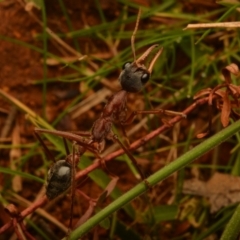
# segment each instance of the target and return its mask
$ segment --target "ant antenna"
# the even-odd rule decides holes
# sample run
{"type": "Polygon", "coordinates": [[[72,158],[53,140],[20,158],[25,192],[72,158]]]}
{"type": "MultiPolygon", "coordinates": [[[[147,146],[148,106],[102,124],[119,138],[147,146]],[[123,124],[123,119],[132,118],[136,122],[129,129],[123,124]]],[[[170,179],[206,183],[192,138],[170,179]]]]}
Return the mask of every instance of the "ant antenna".
{"type": "Polygon", "coordinates": [[[136,56],[134,44],[135,36],[137,32],[140,19],[141,14],[141,10],[139,7],[139,9],[136,22],[135,28],[131,37],[131,43],[132,51],[134,59],[134,63],[136,60],[136,56]]]}

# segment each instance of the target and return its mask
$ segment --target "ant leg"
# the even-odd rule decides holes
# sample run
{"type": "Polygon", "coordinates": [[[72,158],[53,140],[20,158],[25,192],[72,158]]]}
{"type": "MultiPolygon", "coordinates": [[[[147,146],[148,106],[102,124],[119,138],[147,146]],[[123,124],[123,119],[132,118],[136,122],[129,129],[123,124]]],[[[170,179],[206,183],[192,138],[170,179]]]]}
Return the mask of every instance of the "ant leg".
{"type": "Polygon", "coordinates": [[[76,142],[76,144],[80,146],[82,148],[80,149],[79,150],[79,155],[81,155],[87,150],[95,154],[96,157],[100,159],[100,163],[103,168],[106,169],[105,161],[103,160],[102,159],[98,153],[98,149],[92,145],[93,141],[91,140],[88,142],[85,141],[85,139],[78,135],[74,133],[64,132],[65,131],[51,130],[45,129],[35,128],[35,132],[47,133],[55,135],[68,139],[68,140],[76,142]]]}
{"type": "Polygon", "coordinates": [[[123,135],[124,139],[126,142],[129,147],[130,145],[130,141],[129,140],[124,126],[126,124],[122,125],[124,124],[121,124],[121,128],[123,135]]]}
{"type": "Polygon", "coordinates": [[[54,130],[45,129],[39,128],[35,128],[34,131],[37,132],[52,134],[58,136],[65,138],[71,141],[74,141],[81,146],[85,151],[86,149],[92,152],[96,151],[96,150],[90,143],[86,142],[85,138],[83,138],[80,136],[74,133],[62,131],[54,130]]]}
{"type": "Polygon", "coordinates": [[[94,152],[94,154],[99,161],[101,168],[110,175],[111,178],[118,178],[118,176],[117,176],[108,170],[108,168],[107,168],[105,160],[96,152],[94,152]]]}
{"type": "Polygon", "coordinates": [[[35,137],[39,140],[39,141],[43,148],[45,153],[49,159],[53,161],[55,163],[56,161],[53,155],[49,150],[46,145],[43,141],[39,134],[35,131],[34,132],[35,137]]]}
{"type": "MultiPolygon", "coordinates": [[[[76,186],[75,182],[76,168],[77,167],[76,164],[78,161],[76,161],[75,154],[75,147],[76,143],[74,142],[73,141],[72,148],[72,154],[70,155],[71,159],[70,160],[72,164],[72,168],[71,185],[71,197],[70,214],[70,218],[69,222],[68,233],[70,234],[72,227],[73,210],[74,203],[74,199],[76,186]]],[[[64,138],[64,144],[66,144],[66,140],[64,138]]],[[[67,149],[66,147],[66,151],[68,151],[67,149]]]]}
{"type": "MultiPolygon", "coordinates": [[[[86,150],[89,150],[91,152],[99,159],[101,167],[112,176],[115,177],[117,177],[113,174],[109,172],[111,171],[108,170],[105,162],[99,154],[99,149],[93,146],[92,144],[94,143],[93,140],[86,142],[85,139],[78,135],[74,133],[64,132],[65,131],[51,130],[45,129],[35,128],[35,132],[47,133],[59,136],[67,139],[71,141],[76,142],[74,143],[80,147],[78,150],[78,155],[83,155],[86,150]]],[[[99,144],[101,144],[100,142],[99,144]]]]}
{"type": "Polygon", "coordinates": [[[67,142],[65,138],[63,138],[64,145],[67,156],[71,154],[70,153],[67,143],[67,142]]]}
{"type": "Polygon", "coordinates": [[[151,187],[148,181],[147,181],[145,176],[141,169],[141,168],[137,161],[133,156],[129,150],[125,147],[119,139],[117,135],[115,134],[114,133],[111,137],[112,140],[117,142],[122,148],[128,156],[138,171],[147,188],[151,188],[151,187]]]}
{"type": "Polygon", "coordinates": [[[70,212],[70,217],[68,229],[67,238],[69,237],[73,226],[73,212],[75,193],[76,187],[75,178],[77,165],[79,161],[79,157],[77,153],[76,152],[76,142],[73,142],[72,147],[72,151],[71,155],[68,147],[67,142],[65,138],[63,138],[65,149],[66,153],[69,158],[68,160],[69,162],[72,166],[71,183],[71,195],[70,212]]]}
{"type": "Polygon", "coordinates": [[[132,112],[128,118],[121,124],[123,125],[127,125],[132,123],[136,115],[141,114],[160,114],[170,116],[181,116],[182,118],[186,118],[186,115],[185,114],[181,112],[172,111],[170,110],[158,109],[156,110],[150,110],[136,111],[132,112]]]}
{"type": "Polygon", "coordinates": [[[70,133],[73,133],[80,136],[85,137],[90,137],[91,136],[91,132],[87,131],[70,131],[70,133]]]}

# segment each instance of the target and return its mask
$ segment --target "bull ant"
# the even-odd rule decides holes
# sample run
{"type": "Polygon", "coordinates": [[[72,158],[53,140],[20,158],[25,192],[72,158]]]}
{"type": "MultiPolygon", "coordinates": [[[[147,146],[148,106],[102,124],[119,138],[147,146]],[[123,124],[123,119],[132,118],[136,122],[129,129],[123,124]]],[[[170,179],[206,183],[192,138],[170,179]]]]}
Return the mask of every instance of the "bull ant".
{"type": "MultiPolygon", "coordinates": [[[[131,113],[129,117],[127,117],[127,94],[140,92],[150,78],[154,65],[156,61],[162,53],[163,48],[159,49],[147,67],[145,65],[145,60],[158,45],[152,45],[137,59],[136,57],[134,44],[136,32],[138,28],[141,11],[139,11],[134,31],[131,38],[131,44],[134,61],[125,63],[119,77],[119,81],[122,89],[111,96],[105,106],[101,115],[94,123],[91,132],[82,134],[78,132],[77,134],[68,132],[35,128],[35,132],[49,133],[63,137],[75,142],[85,150],[88,150],[94,153],[101,161],[101,157],[99,155],[104,148],[105,139],[109,139],[115,142],[118,142],[137,169],[142,179],[148,184],[143,173],[136,160],[127,148],[122,144],[117,135],[113,133],[112,128],[113,123],[117,122],[120,123],[124,135],[126,136],[124,126],[130,124],[134,119],[137,114],[161,114],[173,116],[179,115],[185,117],[184,113],[160,109],[145,111],[135,111],[131,113]],[[79,136],[88,136],[89,140],[87,141],[79,136]]],[[[101,162],[103,167],[106,163],[101,162]]]]}

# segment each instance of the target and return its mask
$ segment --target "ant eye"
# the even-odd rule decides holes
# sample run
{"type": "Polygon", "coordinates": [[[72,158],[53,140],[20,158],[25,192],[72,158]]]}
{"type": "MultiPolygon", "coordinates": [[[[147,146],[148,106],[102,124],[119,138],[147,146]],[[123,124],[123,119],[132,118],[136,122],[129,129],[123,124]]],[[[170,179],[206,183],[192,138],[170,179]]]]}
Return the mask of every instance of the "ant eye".
{"type": "Polygon", "coordinates": [[[141,79],[142,83],[146,83],[149,79],[150,78],[150,74],[148,73],[144,73],[141,77],[141,79]]]}
{"type": "Polygon", "coordinates": [[[123,64],[122,68],[123,70],[130,66],[132,64],[129,62],[127,62],[123,64]]]}

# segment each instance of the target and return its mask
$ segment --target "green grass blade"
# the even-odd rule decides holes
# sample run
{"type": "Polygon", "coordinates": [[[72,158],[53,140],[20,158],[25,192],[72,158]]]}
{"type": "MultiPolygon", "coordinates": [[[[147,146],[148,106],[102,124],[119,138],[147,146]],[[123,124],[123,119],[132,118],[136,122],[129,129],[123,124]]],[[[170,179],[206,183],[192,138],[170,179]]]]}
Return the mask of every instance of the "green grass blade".
{"type": "Polygon", "coordinates": [[[227,225],[221,237],[221,240],[227,240],[231,239],[232,240],[237,239],[238,235],[239,235],[240,223],[240,204],[239,204],[230,220],[227,225]]]}
{"type": "Polygon", "coordinates": [[[33,175],[19,171],[8,169],[10,168],[6,168],[0,167],[0,173],[10,174],[11,175],[16,176],[16,175],[20,176],[24,178],[30,179],[38,182],[42,183],[46,182],[44,180],[33,175]]]}

